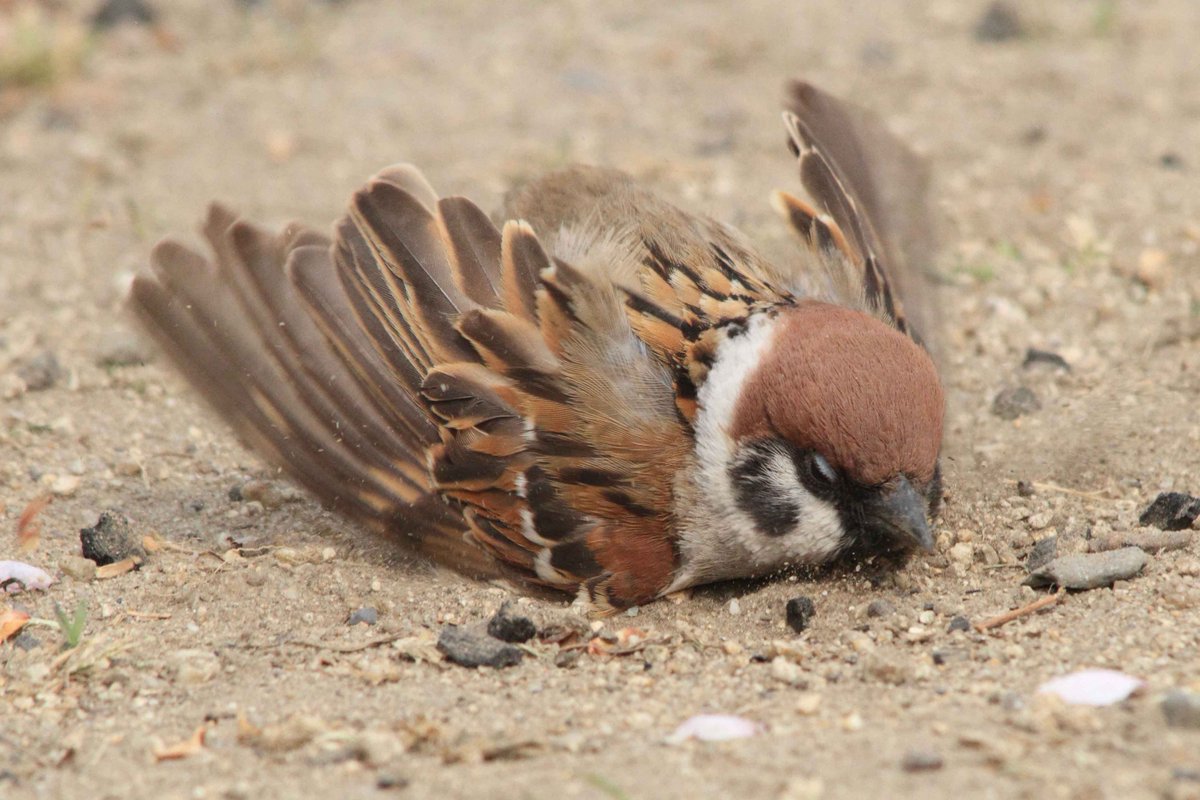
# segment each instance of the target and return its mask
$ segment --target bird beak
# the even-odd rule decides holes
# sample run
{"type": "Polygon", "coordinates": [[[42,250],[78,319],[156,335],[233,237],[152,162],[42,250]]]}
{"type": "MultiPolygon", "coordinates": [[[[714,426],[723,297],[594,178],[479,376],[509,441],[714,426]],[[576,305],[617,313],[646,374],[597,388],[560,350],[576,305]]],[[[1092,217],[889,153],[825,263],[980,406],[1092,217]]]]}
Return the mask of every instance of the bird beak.
{"type": "Polygon", "coordinates": [[[891,537],[901,546],[930,552],[934,551],[934,541],[926,516],[926,500],[912,485],[906,477],[902,476],[897,481],[883,488],[869,511],[870,518],[877,528],[891,537]]]}

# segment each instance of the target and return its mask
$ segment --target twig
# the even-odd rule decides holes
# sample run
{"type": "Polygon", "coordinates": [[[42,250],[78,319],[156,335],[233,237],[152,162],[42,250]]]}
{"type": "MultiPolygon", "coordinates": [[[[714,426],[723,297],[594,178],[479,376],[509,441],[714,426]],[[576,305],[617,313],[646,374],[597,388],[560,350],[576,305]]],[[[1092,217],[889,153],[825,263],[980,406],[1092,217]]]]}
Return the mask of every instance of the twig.
{"type": "Polygon", "coordinates": [[[982,632],[992,628],[1001,626],[1007,623],[1045,608],[1051,607],[1057,604],[1064,595],[1066,590],[1062,588],[1056,594],[1046,596],[1024,606],[982,621],[974,625],[977,631],[982,632]]]}
{"type": "Polygon", "coordinates": [[[299,645],[319,649],[329,650],[341,653],[353,653],[392,643],[400,639],[405,638],[405,634],[392,634],[357,644],[350,645],[299,639],[289,639],[279,644],[284,645],[299,645]]]}
{"type": "Polygon", "coordinates": [[[1052,491],[1090,499],[1102,499],[1105,495],[1106,489],[1100,489],[1088,491],[1078,490],[1047,482],[1034,482],[1031,486],[1040,491],[1052,491]]]}
{"type": "Polygon", "coordinates": [[[172,618],[172,614],[168,613],[154,612],[143,612],[132,610],[125,610],[124,614],[129,617],[136,619],[168,620],[172,618]]]}

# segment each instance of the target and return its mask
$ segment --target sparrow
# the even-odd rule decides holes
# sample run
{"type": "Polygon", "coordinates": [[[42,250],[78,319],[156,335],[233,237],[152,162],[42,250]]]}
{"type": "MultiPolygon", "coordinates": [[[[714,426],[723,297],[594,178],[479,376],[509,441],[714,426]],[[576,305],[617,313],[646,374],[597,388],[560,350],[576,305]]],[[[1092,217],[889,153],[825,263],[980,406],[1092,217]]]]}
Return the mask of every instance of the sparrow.
{"type": "Polygon", "coordinates": [[[929,233],[923,219],[925,166],[872,115],[803,81],[788,84],[782,118],[809,202],[780,191],[773,201],[799,240],[791,257],[769,260],[731,226],[675,208],[615,169],[577,166],[542,177],[509,194],[501,226],[464,197],[440,197],[414,166],[385,168],[358,191],[330,237],[295,223],[272,234],[214,203],[202,227],[209,256],[167,238],[152,251],[151,270],[134,279],[128,305],[186,378],[248,445],[329,507],[364,527],[400,539],[418,554],[476,577],[572,593],[596,613],[612,612],[710,581],[768,575],[789,566],[903,555],[932,548],[931,521],[938,509],[944,400],[937,369],[926,345],[929,295],[918,287],[929,233]]]}

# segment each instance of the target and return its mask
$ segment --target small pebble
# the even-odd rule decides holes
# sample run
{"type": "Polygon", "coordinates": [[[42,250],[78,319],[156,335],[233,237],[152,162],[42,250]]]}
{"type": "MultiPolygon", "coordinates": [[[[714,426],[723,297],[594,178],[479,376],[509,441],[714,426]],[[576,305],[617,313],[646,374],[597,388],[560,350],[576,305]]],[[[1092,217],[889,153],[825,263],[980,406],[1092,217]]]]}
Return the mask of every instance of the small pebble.
{"type": "Polygon", "coordinates": [[[255,480],[247,482],[239,487],[239,493],[242,501],[258,501],[265,509],[272,510],[281,506],[287,498],[284,492],[275,484],[268,481],[255,480]]]}
{"type": "Polygon", "coordinates": [[[809,597],[799,596],[787,601],[785,612],[787,625],[795,632],[802,633],[808,626],[815,614],[815,605],[809,597]]]}
{"type": "Polygon", "coordinates": [[[796,699],[796,712],[804,716],[811,716],[816,714],[822,702],[822,695],[814,692],[806,692],[799,695],[796,699]]]}
{"type": "Polygon", "coordinates": [[[152,352],[145,342],[131,330],[122,328],[108,331],[101,335],[94,351],[96,364],[101,367],[119,367],[140,365],[149,362],[152,352]]]}
{"type": "Polygon", "coordinates": [[[901,656],[885,653],[877,650],[864,655],[861,661],[864,674],[871,679],[898,686],[908,683],[913,677],[912,667],[901,656]]]}
{"type": "Polygon", "coordinates": [[[1032,572],[1049,563],[1057,557],[1057,535],[1044,538],[1036,542],[1027,557],[1025,566],[1028,571],[1032,572]]]}
{"type": "Polygon", "coordinates": [[[776,680],[792,686],[803,686],[808,684],[807,676],[803,669],[796,663],[782,656],[778,656],[771,660],[771,676],[776,680]]]}
{"type": "Polygon", "coordinates": [[[1027,522],[1032,530],[1042,530],[1049,526],[1053,519],[1053,513],[1049,511],[1044,511],[1033,514],[1028,517],[1027,522]]]}
{"type": "Polygon", "coordinates": [[[221,663],[218,657],[210,651],[195,649],[176,650],[170,657],[171,667],[175,680],[182,684],[195,685],[206,683],[218,675],[221,670],[221,663]]]}
{"type": "Polygon", "coordinates": [[[534,623],[527,617],[515,613],[513,609],[514,604],[510,601],[505,601],[488,623],[487,630],[489,635],[502,641],[513,643],[524,643],[533,638],[537,631],[534,623]]]}
{"type": "Polygon", "coordinates": [[[404,789],[408,787],[409,783],[409,779],[396,773],[390,772],[381,772],[376,775],[375,784],[376,788],[381,790],[404,789]]]}
{"type": "Polygon", "coordinates": [[[520,649],[480,632],[451,625],[442,628],[436,646],[451,662],[467,667],[488,666],[498,668],[514,666],[522,661],[523,653],[520,649]]]}
{"type": "Polygon", "coordinates": [[[352,612],[349,617],[347,623],[350,626],[361,624],[372,626],[376,624],[378,620],[378,612],[376,608],[368,606],[359,608],[352,612]]]}
{"type": "Polygon", "coordinates": [[[1017,491],[1019,496],[1027,498],[1036,495],[1036,490],[1032,482],[1021,480],[1019,480],[1017,484],[1017,491]]]}
{"type": "Polygon", "coordinates": [[[950,621],[947,630],[951,632],[961,631],[965,632],[971,630],[971,624],[968,618],[964,616],[959,615],[953,617],[950,621]]]}
{"type": "Polygon", "coordinates": [[[1002,390],[995,396],[992,406],[992,413],[1002,419],[1011,421],[1034,412],[1041,408],[1040,402],[1032,390],[1026,387],[1010,387],[1002,390]]]}
{"type": "Polygon", "coordinates": [[[729,614],[735,616],[741,615],[741,607],[738,599],[734,598],[729,601],[727,608],[729,614]]]}
{"type": "Polygon", "coordinates": [[[1014,6],[1005,0],[997,0],[990,4],[976,26],[974,32],[974,36],[977,41],[991,43],[1007,41],[1023,36],[1026,31],[1014,6]]]}
{"type": "Polygon", "coordinates": [[[79,530],[83,556],[101,566],[113,563],[131,557],[146,558],[146,553],[139,539],[132,530],[128,519],[122,513],[112,510],[103,511],[94,527],[79,530]]]}
{"type": "Polygon", "coordinates": [[[157,14],[154,8],[143,0],[104,0],[98,10],[94,12],[90,20],[93,30],[102,31],[124,23],[129,23],[139,25],[151,25],[157,20],[157,14]]]}
{"type": "Polygon", "coordinates": [[[1159,493],[1151,504],[1141,514],[1137,523],[1141,526],[1151,526],[1168,531],[1178,531],[1188,529],[1200,515],[1200,498],[1179,492],[1159,493]]]}
{"type": "Polygon", "coordinates": [[[1045,365],[1065,371],[1070,372],[1071,368],[1068,362],[1060,355],[1054,352],[1041,350],[1033,348],[1028,348],[1021,366],[1027,368],[1037,365],[1045,365]]]}
{"type": "Polygon", "coordinates": [[[965,542],[959,542],[951,547],[948,555],[951,561],[964,568],[968,566],[973,562],[974,556],[974,547],[971,543],[965,542]]]}
{"type": "Polygon", "coordinates": [[[55,386],[66,374],[54,353],[50,351],[43,351],[33,357],[17,370],[16,374],[24,381],[26,390],[31,392],[46,390],[55,386]]]}
{"type": "Polygon", "coordinates": [[[902,769],[907,772],[920,772],[938,770],[944,765],[944,760],[940,753],[933,750],[915,749],[906,752],[901,763],[902,769]]]}
{"type": "Polygon", "coordinates": [[[575,666],[580,659],[582,650],[572,649],[570,650],[559,650],[554,657],[554,663],[557,668],[571,668],[575,666]]]}
{"type": "Polygon", "coordinates": [[[895,612],[895,607],[890,601],[880,598],[871,601],[867,607],[866,613],[868,617],[879,618],[889,616],[895,612]]]}
{"type": "Polygon", "coordinates": [[[1079,590],[1110,586],[1117,580],[1132,578],[1141,572],[1148,559],[1147,553],[1136,547],[1128,547],[1108,552],[1075,554],[1058,557],[1032,572],[1024,582],[1026,586],[1039,587],[1052,585],[1079,590]]]}
{"type": "Polygon", "coordinates": [[[923,610],[918,616],[918,622],[923,625],[928,625],[932,624],[935,618],[935,612],[931,610],[923,610]]]}
{"type": "Polygon", "coordinates": [[[1200,729],[1200,694],[1174,689],[1167,692],[1160,705],[1168,726],[1177,728],[1200,729]]]}
{"type": "Polygon", "coordinates": [[[63,557],[59,562],[59,568],[64,574],[73,579],[82,582],[90,582],[96,578],[97,563],[91,560],[80,556],[69,555],[63,557]]]}
{"type": "Polygon", "coordinates": [[[60,497],[68,497],[74,495],[78,489],[81,483],[81,479],[75,475],[61,475],[55,479],[51,485],[50,489],[53,494],[60,497]]]}

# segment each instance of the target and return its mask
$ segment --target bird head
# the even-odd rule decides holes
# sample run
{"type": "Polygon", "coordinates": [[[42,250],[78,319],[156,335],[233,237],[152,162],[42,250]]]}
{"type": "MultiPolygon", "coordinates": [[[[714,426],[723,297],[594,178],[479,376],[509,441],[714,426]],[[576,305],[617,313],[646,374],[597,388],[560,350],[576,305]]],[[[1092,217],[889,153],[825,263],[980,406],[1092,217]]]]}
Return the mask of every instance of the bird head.
{"type": "Polygon", "coordinates": [[[791,563],[823,563],[842,556],[892,555],[933,548],[930,520],[940,501],[939,459],[945,401],[936,369],[926,350],[891,325],[863,311],[815,301],[806,301],[760,316],[723,344],[701,397],[702,409],[697,430],[697,455],[717,500],[705,504],[720,511],[727,530],[720,548],[704,547],[707,574],[734,569],[716,564],[717,557],[750,563],[761,572],[791,563]]]}

